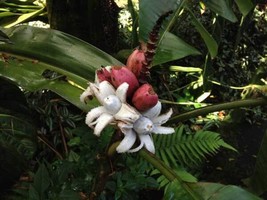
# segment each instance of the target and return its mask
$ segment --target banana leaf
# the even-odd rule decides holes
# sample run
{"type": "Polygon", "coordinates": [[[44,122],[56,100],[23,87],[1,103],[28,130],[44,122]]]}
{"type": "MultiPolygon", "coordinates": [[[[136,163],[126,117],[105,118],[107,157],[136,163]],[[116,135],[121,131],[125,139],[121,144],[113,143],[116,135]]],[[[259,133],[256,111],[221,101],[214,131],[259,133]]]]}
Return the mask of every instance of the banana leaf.
{"type": "Polygon", "coordinates": [[[245,16],[252,10],[254,6],[251,0],[235,0],[235,4],[236,3],[238,7],[240,12],[241,12],[243,16],[245,16]]]}
{"type": "Polygon", "coordinates": [[[235,15],[233,10],[231,6],[227,1],[223,0],[209,0],[207,1],[203,1],[205,5],[209,8],[214,12],[226,19],[234,23],[235,22],[237,22],[237,17],[235,15]]]}
{"type": "Polygon", "coordinates": [[[113,65],[124,65],[111,56],[91,45],[77,38],[56,30],[38,28],[27,26],[19,26],[13,28],[1,30],[10,38],[10,41],[14,44],[0,44],[0,50],[2,57],[2,61],[0,61],[0,76],[4,77],[15,82],[23,88],[32,91],[47,89],[55,92],[81,109],[86,111],[93,107],[96,103],[95,101],[91,101],[89,105],[85,105],[79,101],[79,96],[87,86],[87,81],[94,81],[95,71],[96,69],[102,66],[113,65]],[[47,71],[53,72],[57,77],[46,77],[45,75],[47,71]]]}

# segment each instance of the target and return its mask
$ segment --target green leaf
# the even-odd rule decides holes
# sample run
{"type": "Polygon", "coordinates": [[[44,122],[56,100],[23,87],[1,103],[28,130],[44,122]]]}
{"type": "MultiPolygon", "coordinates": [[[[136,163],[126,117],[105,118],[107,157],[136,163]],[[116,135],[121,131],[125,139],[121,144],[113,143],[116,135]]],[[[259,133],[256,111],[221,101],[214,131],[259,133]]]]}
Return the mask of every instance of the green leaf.
{"type": "Polygon", "coordinates": [[[35,188],[31,185],[30,184],[29,191],[29,199],[32,200],[40,200],[39,194],[38,193],[35,188]]]}
{"type": "Polygon", "coordinates": [[[193,190],[198,196],[194,197],[194,198],[187,192],[182,188],[180,183],[176,180],[174,180],[167,186],[164,195],[164,200],[174,200],[178,199],[189,200],[195,199],[202,200],[228,200],[232,199],[245,200],[260,200],[260,198],[239,187],[232,185],[226,185],[214,183],[201,182],[195,183],[188,183],[187,186],[193,190]]]}
{"type": "Polygon", "coordinates": [[[60,192],[59,197],[60,199],[69,200],[80,200],[81,198],[78,193],[79,192],[76,192],[72,190],[64,190],[60,192]]]}
{"type": "Polygon", "coordinates": [[[96,69],[102,66],[113,65],[123,65],[121,63],[111,56],[91,45],[77,38],[62,32],[50,29],[46,29],[27,26],[20,26],[3,30],[10,38],[14,45],[0,44],[0,51],[30,60],[35,63],[37,62],[41,62],[47,65],[47,69],[57,72],[66,76],[76,83],[85,88],[87,80],[94,80],[95,72],[96,69]]]}
{"type": "Polygon", "coordinates": [[[47,169],[44,163],[41,163],[35,175],[34,174],[34,179],[33,186],[40,196],[44,196],[45,193],[48,188],[49,188],[50,184],[50,177],[47,169]]]}
{"type": "Polygon", "coordinates": [[[267,166],[267,129],[262,140],[261,146],[258,154],[257,157],[256,163],[253,175],[249,178],[249,182],[248,185],[251,191],[259,195],[260,195],[267,191],[267,170],[266,172],[267,166]]]}
{"type": "Polygon", "coordinates": [[[80,158],[79,154],[78,154],[71,150],[69,153],[68,157],[68,161],[73,162],[78,162],[80,158]]]}
{"type": "MultiPolygon", "coordinates": [[[[10,60],[6,63],[0,61],[0,75],[16,83],[20,86],[30,91],[35,91],[44,89],[48,89],[56,93],[73,104],[74,105],[83,110],[88,110],[92,107],[96,105],[96,101],[90,101],[89,106],[84,104],[85,103],[80,102],[79,98],[83,90],[79,87],[76,86],[65,80],[61,80],[62,75],[59,75],[59,79],[51,79],[45,78],[43,74],[47,68],[53,69],[57,70],[58,69],[52,66],[50,67],[43,63],[36,63],[30,60],[25,60],[17,59],[14,57],[10,57],[10,60]]],[[[85,80],[79,77],[75,77],[77,81],[82,81],[86,82],[85,80]]],[[[70,80],[73,74],[69,74],[70,80]]]]}
{"type": "Polygon", "coordinates": [[[226,185],[215,183],[201,182],[200,182],[193,184],[189,184],[190,187],[199,194],[201,195],[204,200],[218,200],[216,199],[223,200],[237,199],[240,200],[258,200],[262,199],[258,197],[240,187],[232,185],[226,185]]]}
{"type": "Polygon", "coordinates": [[[252,10],[254,6],[251,0],[235,0],[235,2],[237,5],[239,9],[243,16],[245,16],[252,10]]]}
{"type": "Polygon", "coordinates": [[[87,110],[96,105],[96,101],[91,101],[89,107],[80,102],[79,97],[80,95],[87,86],[87,81],[93,81],[95,76],[95,70],[103,65],[122,65],[121,63],[109,55],[89,44],[79,39],[59,31],[48,29],[44,29],[26,26],[20,26],[4,30],[4,31],[10,38],[14,45],[4,44],[0,44],[0,51],[6,56],[6,60],[0,62],[0,75],[9,79],[15,82],[26,89],[33,91],[43,89],[47,89],[52,90],[78,107],[84,110],[87,110]],[[47,70],[57,73],[58,77],[48,78],[44,75],[47,70]]]}
{"type": "Polygon", "coordinates": [[[164,200],[175,200],[179,199],[188,200],[194,200],[194,198],[190,195],[189,195],[188,191],[184,190],[184,188],[180,186],[182,185],[176,180],[174,180],[166,186],[164,193],[164,200]]]}
{"type": "Polygon", "coordinates": [[[228,20],[232,22],[237,22],[237,19],[235,15],[231,6],[232,5],[229,5],[227,1],[223,0],[207,0],[209,1],[204,1],[204,4],[208,7],[214,12],[218,14],[228,20]]]}
{"type": "MultiPolygon", "coordinates": [[[[5,33],[0,30],[0,42],[5,42],[10,43],[10,39],[9,38],[5,33]]],[[[1,14],[1,13],[0,12],[0,14],[1,14]]],[[[0,17],[1,17],[1,16],[0,15],[0,17]]]]}
{"type": "Polygon", "coordinates": [[[9,28],[14,26],[20,23],[22,23],[30,19],[43,13],[44,13],[45,8],[44,7],[40,9],[30,13],[23,14],[17,18],[14,22],[11,22],[3,27],[8,28],[9,28]]]}
{"type": "Polygon", "coordinates": [[[204,71],[200,68],[196,67],[192,67],[178,66],[170,66],[170,71],[181,72],[189,72],[187,73],[196,72],[201,72],[204,71]]]}
{"type": "Polygon", "coordinates": [[[186,9],[188,10],[191,17],[192,23],[198,31],[199,32],[207,47],[211,56],[211,57],[215,57],[217,55],[218,49],[218,45],[214,38],[212,36],[206,29],[199,20],[198,20],[190,9],[186,9]]]}
{"type": "Polygon", "coordinates": [[[157,65],[165,63],[171,61],[183,58],[184,57],[191,55],[200,55],[201,53],[196,49],[182,40],[180,38],[169,32],[166,32],[164,35],[162,40],[157,50],[157,52],[154,58],[153,63],[154,66],[157,65]]]}
{"type": "Polygon", "coordinates": [[[152,0],[147,0],[145,1],[140,1],[139,4],[139,39],[146,42],[148,38],[148,36],[159,17],[163,14],[171,10],[176,10],[180,2],[181,1],[173,0],[167,0],[169,1],[161,0],[154,1],[152,0]]]}

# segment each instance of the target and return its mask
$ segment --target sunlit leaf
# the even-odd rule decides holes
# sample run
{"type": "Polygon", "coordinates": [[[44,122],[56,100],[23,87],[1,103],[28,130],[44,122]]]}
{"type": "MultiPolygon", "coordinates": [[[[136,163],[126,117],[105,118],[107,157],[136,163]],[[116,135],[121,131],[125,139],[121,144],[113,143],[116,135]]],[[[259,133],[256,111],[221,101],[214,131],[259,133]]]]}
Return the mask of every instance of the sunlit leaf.
{"type": "Polygon", "coordinates": [[[168,68],[172,71],[179,72],[202,72],[202,69],[197,67],[192,67],[178,66],[170,66],[170,68],[168,68]]]}
{"type": "Polygon", "coordinates": [[[208,1],[203,1],[205,5],[209,8],[214,12],[218,14],[226,19],[227,19],[232,22],[237,22],[237,19],[235,15],[231,6],[232,5],[229,5],[227,1],[223,0],[206,0],[208,1]]]}
{"type": "Polygon", "coordinates": [[[243,16],[245,16],[252,10],[254,5],[253,4],[251,1],[252,0],[235,0],[236,3],[239,9],[243,16]]]}
{"type": "Polygon", "coordinates": [[[22,23],[36,16],[42,14],[40,13],[44,12],[44,9],[46,8],[42,8],[40,9],[30,13],[23,14],[16,19],[15,21],[8,24],[3,27],[8,28],[9,28],[21,23],[22,23]]]}
{"type": "Polygon", "coordinates": [[[157,52],[154,58],[153,63],[154,66],[157,65],[182,58],[191,55],[200,55],[201,53],[196,49],[190,45],[185,42],[181,39],[173,34],[167,31],[163,38],[161,43],[158,48],[157,52]]]}

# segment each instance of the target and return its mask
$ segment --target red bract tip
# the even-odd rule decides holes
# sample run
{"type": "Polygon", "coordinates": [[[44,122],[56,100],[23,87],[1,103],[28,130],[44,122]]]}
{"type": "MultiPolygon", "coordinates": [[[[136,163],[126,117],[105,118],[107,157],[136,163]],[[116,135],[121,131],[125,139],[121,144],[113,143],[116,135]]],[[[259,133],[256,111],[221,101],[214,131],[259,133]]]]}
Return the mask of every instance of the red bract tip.
{"type": "Polygon", "coordinates": [[[132,71],[135,75],[138,79],[141,73],[143,68],[143,64],[146,60],[145,58],[145,54],[143,50],[136,49],[136,51],[135,49],[129,57],[128,57],[126,65],[128,69],[132,71]]]}
{"type": "Polygon", "coordinates": [[[153,107],[157,104],[158,100],[158,96],[153,89],[151,85],[146,83],[147,84],[144,84],[136,90],[133,96],[132,101],[133,104],[137,110],[141,111],[145,111],[153,107]]]}
{"type": "Polygon", "coordinates": [[[96,71],[96,72],[99,82],[106,81],[110,82],[111,84],[111,76],[110,71],[109,71],[104,67],[102,67],[102,68],[96,71]]]}
{"type": "Polygon", "coordinates": [[[117,66],[113,66],[111,69],[111,82],[115,88],[119,87],[121,84],[125,82],[129,84],[129,87],[127,93],[127,97],[131,97],[136,89],[139,87],[139,83],[136,77],[133,72],[128,69],[125,67],[117,66]]]}

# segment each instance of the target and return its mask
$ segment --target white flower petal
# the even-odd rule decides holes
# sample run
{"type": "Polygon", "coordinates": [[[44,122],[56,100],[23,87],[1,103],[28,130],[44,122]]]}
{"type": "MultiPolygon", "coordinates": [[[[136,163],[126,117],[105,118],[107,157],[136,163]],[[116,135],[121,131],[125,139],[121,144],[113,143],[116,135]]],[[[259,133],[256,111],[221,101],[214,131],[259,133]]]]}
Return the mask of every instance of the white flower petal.
{"type": "Polygon", "coordinates": [[[157,126],[155,127],[154,128],[152,132],[156,134],[171,134],[175,132],[174,128],[170,127],[157,126]]]}
{"type": "Polygon", "coordinates": [[[98,136],[100,136],[101,131],[109,124],[114,120],[113,116],[109,114],[105,113],[103,113],[96,121],[96,125],[94,129],[94,134],[98,136]]]}
{"type": "Polygon", "coordinates": [[[105,112],[105,108],[103,106],[99,106],[99,107],[94,108],[89,111],[86,116],[85,122],[90,128],[92,125],[91,123],[103,113],[105,112]]]}
{"type": "Polygon", "coordinates": [[[156,105],[148,110],[144,112],[142,112],[142,115],[149,118],[150,119],[152,119],[156,117],[160,114],[162,107],[161,103],[159,100],[156,105]]]}
{"type": "Polygon", "coordinates": [[[93,92],[89,86],[80,96],[80,101],[84,103],[88,100],[88,99],[93,98],[93,92]]]}
{"type": "Polygon", "coordinates": [[[153,119],[152,120],[155,126],[160,125],[166,123],[171,116],[173,112],[171,108],[167,113],[161,115],[153,119]]]}
{"type": "Polygon", "coordinates": [[[116,91],[116,95],[120,100],[122,103],[126,103],[127,93],[128,87],[129,89],[129,84],[125,82],[123,83],[118,87],[116,91]]]}
{"type": "Polygon", "coordinates": [[[129,123],[133,124],[141,115],[139,114],[137,110],[130,106],[131,105],[125,104],[123,103],[119,112],[114,115],[114,118],[119,121],[126,122],[124,123],[129,123]]]}
{"type": "Polygon", "coordinates": [[[155,153],[155,149],[153,141],[151,136],[149,135],[139,135],[139,136],[141,143],[144,143],[144,147],[149,151],[154,154],[155,153]]]}
{"type": "Polygon", "coordinates": [[[132,129],[128,129],[127,132],[125,129],[124,135],[125,135],[123,139],[120,143],[118,147],[116,149],[118,153],[123,153],[129,150],[134,144],[136,140],[136,134],[132,129]]]}
{"type": "Polygon", "coordinates": [[[127,152],[129,153],[133,153],[138,151],[143,148],[144,144],[143,140],[142,142],[141,140],[139,146],[133,149],[128,150],[127,152]]]}
{"type": "Polygon", "coordinates": [[[90,87],[94,94],[94,95],[103,106],[103,102],[104,98],[105,98],[110,95],[115,95],[115,90],[113,86],[107,81],[103,81],[97,86],[96,84],[92,83],[90,83],[90,87]]]}

